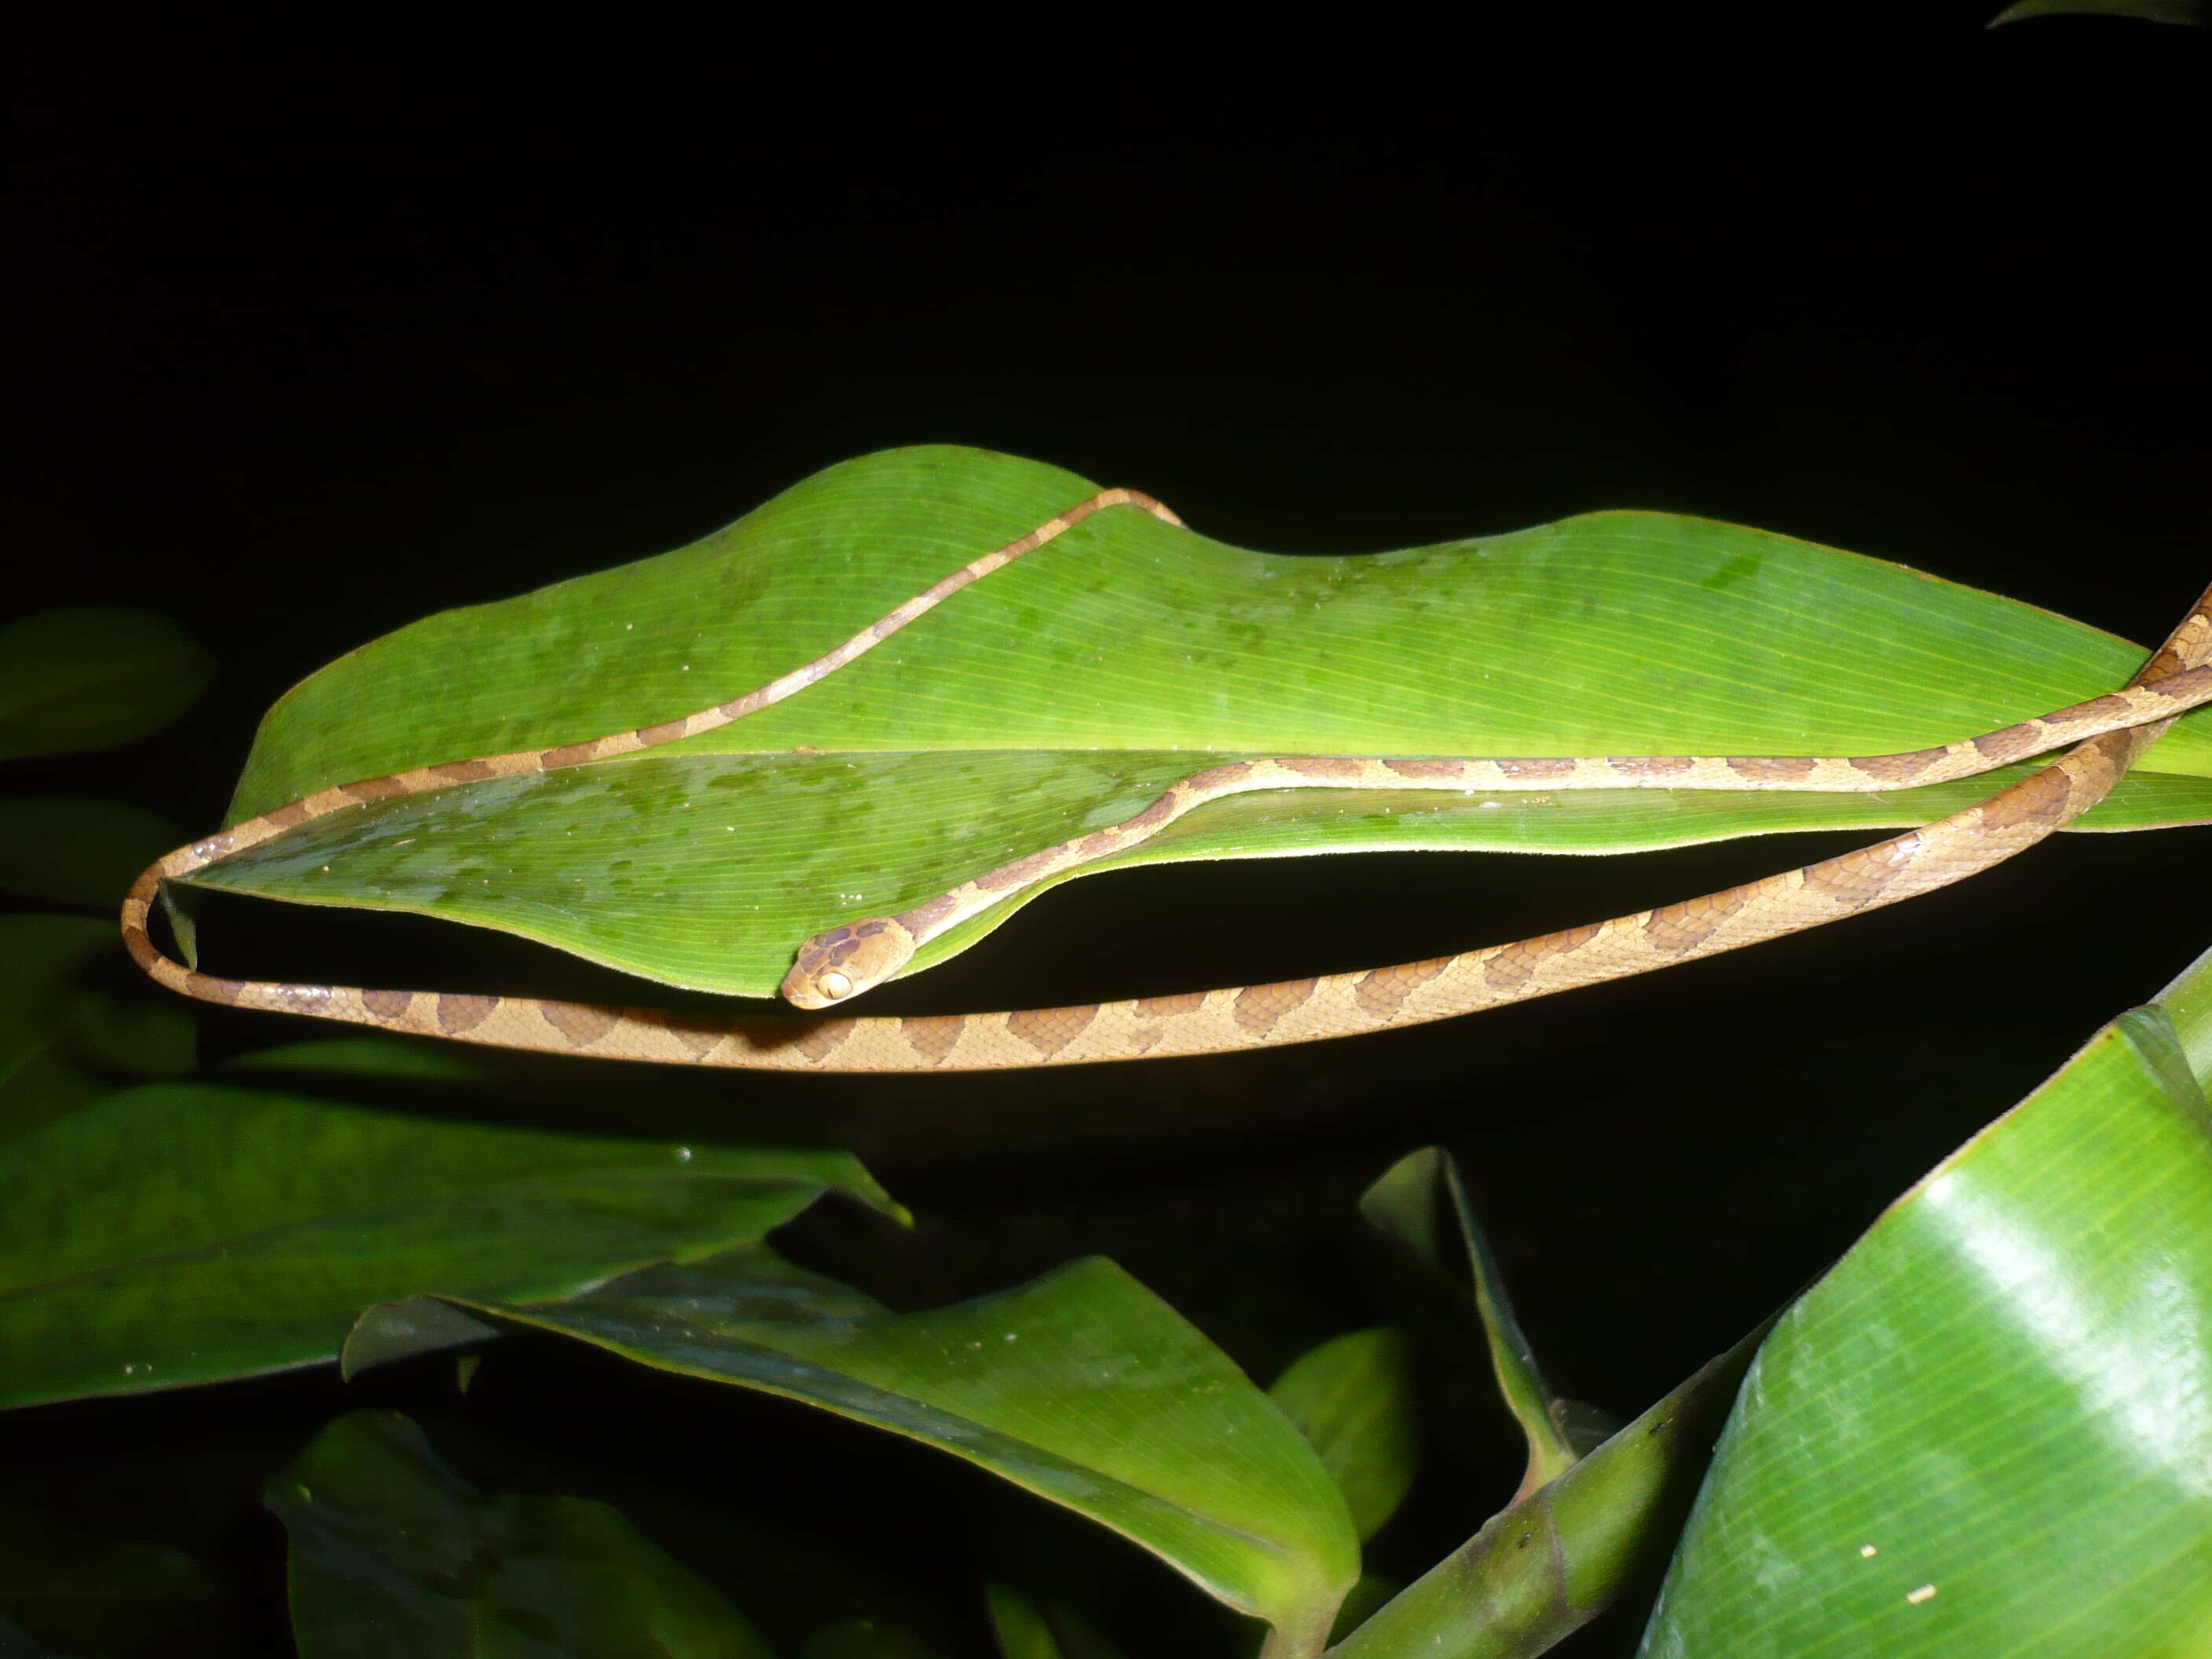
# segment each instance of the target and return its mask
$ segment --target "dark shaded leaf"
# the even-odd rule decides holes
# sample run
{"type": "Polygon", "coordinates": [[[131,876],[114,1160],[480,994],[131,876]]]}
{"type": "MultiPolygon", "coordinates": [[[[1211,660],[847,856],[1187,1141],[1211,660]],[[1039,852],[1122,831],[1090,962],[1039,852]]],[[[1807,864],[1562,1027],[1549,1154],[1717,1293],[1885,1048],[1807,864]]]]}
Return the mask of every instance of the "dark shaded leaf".
{"type": "Polygon", "coordinates": [[[362,1307],[436,1286],[525,1300],[562,1296],[656,1259],[694,1257],[757,1238],[833,1187],[896,1212],[861,1166],[845,1153],[697,1147],[482,1126],[211,1085],[163,1084],[116,1094],[0,1147],[0,1183],[12,1196],[0,1210],[0,1350],[12,1357],[0,1386],[4,1404],[167,1388],[329,1361],[362,1307]]]}
{"type": "Polygon", "coordinates": [[[2203,26],[2212,23],[2212,0],[2017,0],[1989,23],[1991,28],[2033,17],[2075,15],[2123,16],[2173,24],[2203,26]]]}
{"type": "MultiPolygon", "coordinates": [[[[1274,1625],[1289,1653],[1315,1650],[1358,1571],[1356,1542],[1340,1493],[1299,1433],[1215,1346],[1113,1263],[1092,1258],[1002,1293],[922,1314],[824,1318],[811,1293],[802,1296],[799,1318],[763,1318],[741,1273],[739,1295],[716,1301],[710,1264],[699,1264],[686,1291],[639,1276],[555,1307],[520,1308],[463,1297],[441,1297],[491,1325],[567,1335],[659,1370],[781,1395],[939,1447],[1114,1530],[1150,1550],[1225,1603],[1274,1625]]],[[[392,1310],[367,1314],[353,1341],[387,1353],[404,1347],[386,1329],[392,1310]]]]}
{"type": "Polygon", "coordinates": [[[173,620],[147,611],[112,607],[77,607],[42,611],[0,626],[0,659],[9,670],[0,683],[0,758],[106,748],[147,736],[168,724],[194,700],[212,671],[212,662],[173,620]]]}
{"type": "Polygon", "coordinates": [[[0,1501],[0,1656],[12,1656],[6,1627],[10,1620],[32,1638],[94,1659],[137,1653],[196,1609],[216,1600],[219,1593],[213,1581],[188,1555],[164,1545],[86,1532],[44,1510],[0,1501]]]}
{"type": "Polygon", "coordinates": [[[302,1659],[429,1659],[448,1654],[506,1659],[769,1659],[769,1651],[743,1616],[695,1575],[649,1543],[614,1506],[570,1496],[485,1492],[446,1467],[416,1425],[395,1413],[358,1413],[337,1419],[268,1490],[266,1500],[290,1534],[289,1583],[294,1632],[302,1659]]]}
{"type": "Polygon", "coordinates": [[[1570,1403],[1551,1391],[1512,1308],[1494,1256],[1470,1203],[1455,1161],[1440,1148],[1430,1147],[1408,1154],[1379,1178],[1361,1199],[1361,1212],[1379,1230],[1405,1244],[1431,1268],[1451,1273],[1458,1263],[1446,1264],[1448,1254],[1465,1261],[1502,1398],[1522,1429],[1528,1446],[1528,1462],[1518,1498],[1565,1474],[1580,1454],[1565,1427],[1570,1403]],[[1439,1201],[1448,1205],[1459,1236],[1455,1251],[1444,1246],[1436,1218],[1439,1201]]]}
{"type": "Polygon", "coordinates": [[[1761,1334],[1755,1334],[1694,1376],[1544,1488],[1521,1498],[1344,1638],[1332,1659],[1523,1659],[1546,1652],[1607,1607],[1637,1576],[1666,1557],[1695,1492],[1709,1452],[1761,1334]]]}
{"type": "Polygon", "coordinates": [[[67,1008],[83,969],[117,944],[114,927],[106,921],[54,915],[0,915],[0,1142],[67,1115],[109,1089],[70,1042],[67,1008]]]}
{"type": "Polygon", "coordinates": [[[0,889],[58,902],[107,908],[116,905],[140,872],[182,839],[164,819],[143,809],[96,799],[25,797],[0,799],[0,889]]]}
{"type": "Polygon", "coordinates": [[[1342,1492],[1358,1534],[1364,1541],[1380,1529],[1395,1512],[1414,1479],[1417,1460],[1417,1422],[1409,1354],[1401,1332],[1380,1328],[1345,1334],[1312,1349],[1292,1363],[1269,1389],[1269,1396],[1309,1440],[1342,1492]]]}

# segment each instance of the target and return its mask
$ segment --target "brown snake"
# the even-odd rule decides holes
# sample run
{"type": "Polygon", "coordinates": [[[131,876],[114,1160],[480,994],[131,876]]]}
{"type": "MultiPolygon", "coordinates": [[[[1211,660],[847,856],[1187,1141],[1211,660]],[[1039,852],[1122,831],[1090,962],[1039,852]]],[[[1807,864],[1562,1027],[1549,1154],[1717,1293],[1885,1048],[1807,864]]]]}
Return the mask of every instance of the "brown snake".
{"type": "Polygon", "coordinates": [[[851,997],[896,970],[917,945],[1036,880],[1125,849],[1204,802],[1249,790],[1292,787],[1486,790],[1649,787],[1863,791],[1923,785],[1970,775],[2073,743],[2064,757],[1977,805],[1866,848],[1698,898],[1498,946],[1365,971],[1129,1001],[969,1015],[809,1018],[705,1016],[524,998],[243,981],[202,974],[161,954],[147,927],[161,886],[322,816],[388,797],[607,760],[723,726],[805,690],[964,587],[1106,507],[1130,505],[1179,525],[1167,507],[1137,491],[1109,489],[953,573],[823,656],[729,702],[665,723],[553,748],[446,763],[321,791],[163,856],[137,878],[121,908],[122,935],[135,961],[161,985],[200,1000],[483,1044],[638,1060],[814,1072],[953,1072],[1205,1054],[1304,1042],[1425,1023],[1711,956],[1930,891],[1999,863],[2048,836],[2097,804],[2176,715],[2212,697],[2212,588],[2124,690],[1966,741],[1905,754],[1852,758],[1652,757],[1480,760],[1283,757],[1220,765],[1182,781],[1134,818],[1020,860],[893,918],[866,919],[807,940],[783,989],[793,1002],[817,1008],[851,997]]]}

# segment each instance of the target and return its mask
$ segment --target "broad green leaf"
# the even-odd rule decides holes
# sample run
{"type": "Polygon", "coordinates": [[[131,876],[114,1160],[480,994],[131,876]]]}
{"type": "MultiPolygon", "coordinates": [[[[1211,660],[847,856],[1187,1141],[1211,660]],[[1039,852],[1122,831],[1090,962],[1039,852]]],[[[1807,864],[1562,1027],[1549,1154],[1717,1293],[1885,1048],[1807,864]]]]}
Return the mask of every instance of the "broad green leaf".
{"type": "Polygon", "coordinates": [[[484,1082],[496,1073],[480,1054],[451,1046],[374,1034],[284,1044],[239,1055],[225,1062],[224,1070],[234,1073],[283,1074],[366,1079],[398,1079],[457,1082],[484,1082]]]}
{"type": "Polygon", "coordinates": [[[1782,1317],[1748,1376],[1644,1638],[1647,1656],[2024,1656],[2062,1659],[2203,1653],[2212,1644],[2212,1115],[2166,1012],[2153,1006],[2111,1024],[2045,1086],[1947,1159],[1891,1208],[1824,1279],[1782,1317]]]}
{"type": "Polygon", "coordinates": [[[987,1607],[1002,1659],[1129,1659],[1125,1650],[1100,1633],[1089,1621],[1065,1603],[1036,1595],[1002,1579],[993,1578],[987,1584],[987,1607]]]}
{"type": "Polygon", "coordinates": [[[1381,1529],[1401,1504],[1417,1472],[1417,1424],[1409,1356],[1402,1334],[1389,1328],[1345,1333],[1297,1358],[1268,1390],[1269,1396],[1306,1437],[1343,1494],[1356,1531],[1363,1541],[1381,1529]]]}
{"type": "Polygon", "coordinates": [[[198,1084],[160,1084],[109,1097],[0,1148],[0,1405],[164,1389],[329,1361],[364,1305],[434,1288],[526,1301],[569,1294],[615,1273],[664,1258],[689,1259],[757,1238],[834,1186],[886,1210],[896,1208],[848,1154],[727,1149],[499,1127],[345,1106],[299,1097],[198,1084]]]}
{"type": "MultiPolygon", "coordinates": [[[[1158,1556],[1227,1605],[1270,1623],[1279,1654],[1317,1652],[1340,1600],[1358,1575],[1358,1547],[1341,1495],[1297,1431],[1206,1339],[1112,1263],[1091,1258],[1006,1291],[926,1314],[775,1320],[739,1304],[725,1311],[701,1295],[672,1297],[635,1279],[565,1304],[523,1309],[459,1296],[440,1298],[493,1328],[559,1333],[661,1370],[796,1399],[946,1450],[1124,1535],[1158,1556]]],[[[380,1326],[410,1310],[378,1309],[365,1316],[354,1341],[393,1347],[380,1326]]]]}
{"type": "Polygon", "coordinates": [[[47,915],[0,915],[0,1143],[76,1109],[108,1089],[72,1037],[65,1010],[80,992],[79,981],[85,968],[115,946],[114,927],[106,920],[47,915]]]}
{"type": "Polygon", "coordinates": [[[3,1085],[40,1052],[56,1044],[63,1036],[56,1011],[65,1000],[80,969],[115,943],[115,929],[106,920],[46,915],[0,915],[0,1085],[3,1085]]]}
{"type": "Polygon", "coordinates": [[[1573,1465],[1554,1482],[1519,1498],[1455,1552],[1361,1624],[1333,1650],[1333,1659],[1522,1659],[1545,1652],[1610,1605],[1638,1572],[1664,1559],[1691,1502],[1711,1445],[1759,1338],[1754,1333],[1573,1465]]]}
{"type": "Polygon", "coordinates": [[[2212,4],[2206,0],[2017,0],[1989,23],[1991,28],[2031,17],[2069,15],[2087,15],[2124,16],[2168,23],[2203,26],[2212,22],[2212,4]]]}
{"type": "Polygon", "coordinates": [[[89,988],[69,997],[60,1012],[66,1036],[80,1053],[112,1072],[142,1077],[177,1076],[191,1071],[196,1062],[196,1026],[190,1014],[170,1000],[153,1001],[143,996],[120,997],[89,988]]]}
{"type": "Polygon", "coordinates": [[[1002,1659],[1065,1659],[1045,1615],[1030,1598],[1013,1585],[994,1579],[987,1587],[988,1610],[1002,1659]]]}
{"type": "Polygon", "coordinates": [[[116,905],[140,872],[181,839],[159,815],[119,803],[79,798],[25,797],[0,799],[0,888],[43,899],[106,908],[116,905]]]}
{"type": "MultiPolygon", "coordinates": [[[[1240,754],[1870,753],[1966,737],[2118,686],[2141,664],[2140,648],[2033,607],[1788,538],[1664,514],[1613,513],[1407,551],[1316,558],[1255,554],[1117,507],[975,585],[845,668],[755,717],[665,748],[563,772],[469,784],[323,818],[198,875],[196,882],[292,901],[407,910],[504,930],[648,977],[722,993],[769,994],[802,939],[842,920],[902,909],[1018,855],[1134,813],[1176,777],[1240,754]]],[[[234,822],[324,787],[429,763],[577,741],[702,709],[812,659],[948,572],[1095,492],[1091,482],[1052,467],[974,450],[931,447],[868,456],[817,474],[693,547],[496,604],[436,615],[343,657],[294,689],[266,717],[233,805],[234,822]]],[[[1989,793],[1999,780],[1875,798],[1614,793],[1480,798],[1292,791],[1219,803],[1115,863],[1414,847],[1610,852],[1784,830],[1919,823],[1989,793]]],[[[2095,823],[2117,829],[2212,820],[2212,720],[2191,714],[2154,749],[2095,823]]],[[[926,945],[915,966],[944,959],[1003,921],[1018,898],[926,945]]]]}
{"type": "Polygon", "coordinates": [[[116,957],[116,931],[109,920],[52,915],[0,915],[0,1143],[64,1115],[109,1091],[118,1074],[125,1080],[187,1073],[194,1064],[197,1026],[185,1008],[137,983],[131,995],[117,996],[90,982],[102,961],[116,957]]]}
{"type": "MultiPolygon", "coordinates": [[[[662,1263],[611,1279],[569,1299],[569,1305],[612,1308],[632,1314],[648,1308],[662,1316],[732,1325],[757,1322],[849,1322],[882,1316],[889,1310],[854,1286],[798,1267],[763,1243],[751,1243],[688,1262],[662,1263]]],[[[501,1325],[454,1301],[423,1295],[377,1305],[364,1313],[342,1346],[342,1365],[349,1377],[379,1365],[427,1353],[482,1343],[501,1334],[501,1325]]]]}
{"type": "Polygon", "coordinates": [[[10,1623],[33,1638],[90,1659],[138,1653],[193,1611],[216,1600],[220,1593],[206,1572],[182,1551],[137,1539],[90,1534],[45,1510],[0,1501],[0,1656],[14,1659],[18,1650],[9,1636],[10,1623]]]}
{"type": "Polygon", "coordinates": [[[7,669],[0,682],[0,758],[105,748],[145,737],[168,724],[192,702],[212,671],[212,663],[173,621],[149,611],[112,607],[75,607],[40,612],[0,626],[0,661],[7,669]]]}
{"type": "Polygon", "coordinates": [[[1456,1224],[1460,1250],[1472,1278],[1474,1298],[1501,1396],[1524,1434],[1528,1457],[1518,1498],[1557,1479],[1574,1464],[1581,1451],[1566,1431],[1568,1402],[1551,1391],[1514,1311],[1493,1253],[1474,1212],[1455,1161],[1440,1148],[1430,1147],[1407,1155],[1376,1182],[1361,1200],[1362,1213],[1377,1228],[1409,1247],[1431,1267],[1449,1272],[1434,1217],[1439,1200],[1448,1202],[1456,1224]]]}
{"type": "Polygon", "coordinates": [[[2208,951],[2160,993],[2155,1001],[2171,1020],[2188,1064],[2199,1086],[2212,1094],[2212,951],[2208,951]]]}
{"type": "Polygon", "coordinates": [[[289,1534],[289,1589],[294,1632],[302,1659],[414,1659],[462,1654],[495,1659],[769,1659],[769,1650],[744,1618],[698,1577],[647,1540],[614,1506],[573,1496],[486,1492],[441,1462],[419,1426],[398,1414],[362,1412],[339,1418],[267,1489],[266,1502],[289,1534]]]}

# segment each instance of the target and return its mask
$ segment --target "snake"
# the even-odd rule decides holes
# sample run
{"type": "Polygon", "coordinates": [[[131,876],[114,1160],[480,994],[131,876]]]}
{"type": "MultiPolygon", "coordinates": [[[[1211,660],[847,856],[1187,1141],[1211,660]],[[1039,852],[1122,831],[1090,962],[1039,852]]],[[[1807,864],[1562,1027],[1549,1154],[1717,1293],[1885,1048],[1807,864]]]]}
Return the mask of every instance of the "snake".
{"type": "Polygon", "coordinates": [[[1297,787],[1480,790],[1647,787],[1870,791],[1944,782],[2065,748],[2064,755],[1978,804],[1874,845],[1695,898],[1468,952],[1349,973],[1071,1006],[948,1015],[732,1015],[512,996],[240,980],[204,973],[166,956],[150,937],[151,911],[166,885],[317,818],[389,798],[594,763],[718,728],[802,692],[969,586],[1103,510],[1128,507],[1180,526],[1175,513],[1140,490],[1105,489],[937,581],[824,654],[728,702],[665,722],[549,748],[450,761],[320,790],[163,855],[137,878],[120,908],[121,935],[137,964],[164,988],[210,1003],[334,1020],[391,1032],[485,1045],[641,1061],[817,1073],[963,1072],[1217,1054],[1407,1027],[1690,962],[1891,904],[1964,879],[2031,848],[2097,804],[2177,715],[2212,700],[2212,587],[2124,688],[2000,730],[1931,748],[1869,757],[1620,757],[1478,759],[1287,756],[1230,762],[1186,776],[1132,818],[1009,863],[902,913],[835,927],[802,943],[781,990],[787,1002],[817,1014],[894,975],[921,943],[1024,887],[1130,848],[1206,803],[1247,791],[1297,787]]]}

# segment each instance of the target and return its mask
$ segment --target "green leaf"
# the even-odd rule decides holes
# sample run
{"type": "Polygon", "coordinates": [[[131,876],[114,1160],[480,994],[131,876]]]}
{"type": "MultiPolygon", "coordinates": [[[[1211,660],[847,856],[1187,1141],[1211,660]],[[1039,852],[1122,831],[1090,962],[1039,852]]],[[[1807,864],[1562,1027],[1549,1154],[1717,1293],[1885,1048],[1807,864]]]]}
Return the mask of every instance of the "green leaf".
{"type": "Polygon", "coordinates": [[[1521,1498],[1350,1634],[1332,1653],[1332,1659],[1520,1659],[1543,1653],[1613,1602],[1626,1585],[1671,1548],[1729,1403],[1763,1333],[1757,1333],[1708,1365],[1547,1486],[1521,1498]]]}
{"type": "Polygon", "coordinates": [[[67,998],[62,1012],[64,1029],[76,1050],[112,1071],[142,1076],[176,1076],[192,1071],[196,1062],[196,1024],[188,1012],[172,1002],[115,996],[95,990],[85,990],[67,998]]]}
{"type": "Polygon", "coordinates": [[[69,1114],[110,1091],[114,1079],[178,1074],[192,1069],[196,1048],[196,1023],[185,1009],[137,982],[132,995],[118,997],[90,983],[105,960],[120,967],[113,923],[106,920],[52,915],[0,915],[0,1143],[69,1114]]]}
{"type": "MultiPolygon", "coordinates": [[[[1237,755],[1856,754],[1911,749],[1980,732],[2120,685],[2142,660],[2139,647],[2030,606],[1778,535],[1666,514],[1614,513],[1398,553],[1296,558],[1254,553],[1116,507],[990,576],[811,688],[744,721],[635,757],[386,800],[315,821],[196,875],[195,882],[291,901],[404,910],[507,931],[642,975],[715,992],[770,994],[803,939],[842,921],[908,908],[1006,860],[1134,813],[1176,777],[1237,755]]],[[[929,447],[866,457],[819,473],[691,548],[495,604],[436,615],[348,654],[295,687],[266,717],[232,807],[234,822],[323,787],[421,764],[584,740],[705,708],[811,660],[946,574],[1093,493],[1089,479],[984,451],[929,447]]],[[[1784,830],[1917,823],[1985,796],[2002,779],[1875,797],[1595,792],[1490,797],[1291,791],[1220,802],[1111,864],[1406,847],[1611,852],[1784,830]]],[[[2180,720],[2092,824],[2112,829],[2212,820],[2212,719],[2180,720]]],[[[915,967],[942,960],[998,926],[1032,890],[925,945],[915,967]]]]}
{"type": "Polygon", "coordinates": [[[1457,1225],[1461,1249],[1472,1277],[1474,1298],[1501,1396],[1525,1437],[1528,1456],[1519,1498],[1564,1474],[1581,1453],[1565,1429],[1571,1403],[1551,1391],[1513,1309],[1493,1254],[1470,1203],[1455,1160],[1440,1148],[1430,1147],[1405,1156],[1372,1185],[1361,1200],[1361,1212],[1376,1227],[1404,1243],[1432,1268],[1449,1272],[1434,1217],[1439,1198],[1448,1201],[1457,1225]]]}
{"type": "Polygon", "coordinates": [[[1410,1359],[1401,1332],[1380,1328],[1344,1334],[1310,1350],[1291,1365],[1268,1390],[1269,1397],[1307,1438],[1343,1494],[1357,1533],[1364,1541],[1382,1528],[1401,1504],[1417,1472],[1417,1427],[1410,1359]]]}
{"type": "Polygon", "coordinates": [[[212,671],[212,662],[172,620],[149,611],[112,607],[76,607],[41,611],[0,626],[0,659],[9,669],[0,685],[0,758],[106,748],[147,736],[168,724],[194,700],[212,671]]]}
{"type": "MultiPolygon", "coordinates": [[[[1358,1575],[1358,1547],[1340,1494],[1299,1432],[1206,1339],[1111,1262],[1091,1258],[1005,1292],[923,1314],[769,1319],[741,1304],[721,1308],[702,1294],[672,1295],[635,1278],[566,1304],[526,1309],[456,1296],[440,1299],[493,1327],[562,1334],[660,1370],[793,1398],[946,1450],[1115,1531],[1151,1551],[1226,1604],[1274,1626],[1279,1654],[1317,1653],[1340,1600],[1358,1575]]],[[[410,1310],[377,1309],[364,1317],[355,1341],[404,1350],[382,1328],[410,1310]]]]}
{"type": "Polygon", "coordinates": [[[10,1622],[33,1638],[93,1659],[139,1652],[191,1613],[216,1600],[219,1593],[212,1580],[187,1554],[166,1546],[134,1539],[87,1533],[46,1510],[0,1501],[0,1655],[14,1659],[17,1651],[8,1638],[10,1622]]]}
{"type": "Polygon", "coordinates": [[[448,1045],[371,1034],[284,1044],[239,1055],[225,1062],[224,1070],[234,1073],[289,1074],[303,1077],[410,1079],[454,1082],[485,1082],[496,1073],[480,1054],[448,1045]]]}
{"type": "Polygon", "coordinates": [[[139,872],[181,839],[161,817],[138,808],[100,799],[53,797],[0,799],[0,889],[58,902],[107,908],[117,904],[139,872]]]}
{"type": "MultiPolygon", "coordinates": [[[[688,1262],[664,1263],[620,1275],[568,1299],[568,1305],[604,1307],[630,1314],[650,1309],[657,1316],[732,1325],[759,1321],[848,1322],[880,1316],[888,1310],[854,1286],[795,1266],[765,1244],[754,1242],[688,1262]]],[[[503,1329],[497,1322],[453,1300],[422,1295],[376,1305],[364,1312],[343,1346],[341,1364],[349,1377],[381,1364],[483,1342],[503,1329]]]]}
{"type": "Polygon", "coordinates": [[[846,1153],[701,1147],[482,1126],[211,1085],[161,1083],[112,1096],[0,1148],[0,1405],[170,1388],[329,1361],[363,1306],[434,1288],[525,1301],[571,1294],[611,1274],[663,1258],[690,1259],[761,1237],[831,1187],[895,1212],[866,1172],[846,1153]]]}
{"type": "Polygon", "coordinates": [[[1976,1136],[1893,1206],[1826,1277],[1781,1318],[1748,1376],[1644,1639],[1646,1656],[2032,1655],[2045,1659],[2202,1652],[2212,1639],[2212,1115],[2166,1012],[2154,1006],[2117,1019],[2030,1098],[1976,1136]]]}
{"type": "Polygon", "coordinates": [[[2126,16],[2167,23],[2203,26],[2212,22],[2212,4],[2206,0],[2017,0],[1989,23],[1991,28],[2031,17],[2068,15],[2126,16]]]}
{"type": "Polygon", "coordinates": [[[1044,1614],[1029,1597],[1012,1584],[994,1579],[987,1586],[988,1609],[1002,1659],[1065,1659],[1044,1614]]]}
{"type": "Polygon", "coordinates": [[[2212,1094],[2212,951],[2208,951],[2160,993],[2155,1001],[2171,1021],[2190,1069],[2200,1087],[2212,1094]]]}
{"type": "Polygon", "coordinates": [[[73,1042],[66,1012],[85,968],[115,946],[114,927],[108,921],[59,915],[0,915],[0,1147],[8,1139],[70,1113],[106,1091],[108,1086],[85,1063],[86,1057],[73,1042]]]}
{"type": "Polygon", "coordinates": [[[441,1460],[419,1427],[398,1414],[360,1412],[337,1419],[267,1491],[266,1502],[289,1534],[289,1588],[294,1632],[302,1659],[409,1659],[464,1653],[486,1659],[769,1659],[769,1650],[745,1620],[707,1584],[646,1540],[614,1506],[572,1496],[487,1492],[462,1478],[441,1460]]]}

